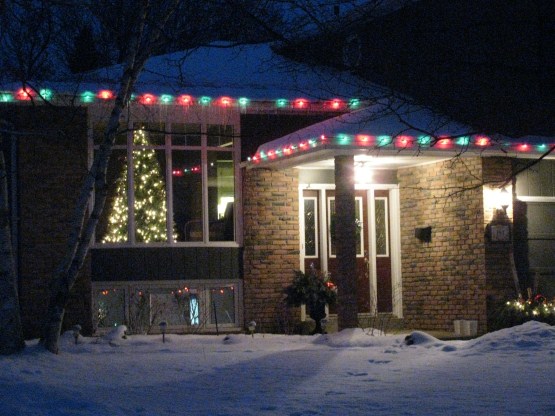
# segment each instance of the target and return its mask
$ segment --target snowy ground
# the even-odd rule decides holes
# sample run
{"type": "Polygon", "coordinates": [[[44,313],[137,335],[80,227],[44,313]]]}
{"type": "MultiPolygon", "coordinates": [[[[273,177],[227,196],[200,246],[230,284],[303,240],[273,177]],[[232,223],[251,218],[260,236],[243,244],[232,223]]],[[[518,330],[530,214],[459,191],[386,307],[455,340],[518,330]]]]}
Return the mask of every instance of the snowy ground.
{"type": "Polygon", "coordinates": [[[115,336],[100,339],[84,338],[75,346],[71,334],[64,334],[61,355],[46,354],[33,342],[20,355],[0,357],[0,415],[263,415],[555,415],[555,328],[536,322],[492,333],[470,341],[440,341],[422,332],[412,332],[414,345],[404,344],[404,336],[372,336],[360,329],[322,336],[241,335],[221,336],[168,335],[164,344],[159,336],[132,336],[125,339],[115,336]]]}

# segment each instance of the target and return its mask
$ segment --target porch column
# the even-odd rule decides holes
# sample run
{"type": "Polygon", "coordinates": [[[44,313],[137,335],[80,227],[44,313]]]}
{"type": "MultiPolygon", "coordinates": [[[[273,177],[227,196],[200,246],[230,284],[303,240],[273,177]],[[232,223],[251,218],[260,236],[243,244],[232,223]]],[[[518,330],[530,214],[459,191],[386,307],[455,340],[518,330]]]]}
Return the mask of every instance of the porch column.
{"type": "Polygon", "coordinates": [[[335,241],[337,265],[336,275],[332,277],[335,281],[338,291],[337,302],[338,330],[358,327],[357,307],[356,266],[356,242],[354,168],[354,156],[335,156],[335,241]]]}

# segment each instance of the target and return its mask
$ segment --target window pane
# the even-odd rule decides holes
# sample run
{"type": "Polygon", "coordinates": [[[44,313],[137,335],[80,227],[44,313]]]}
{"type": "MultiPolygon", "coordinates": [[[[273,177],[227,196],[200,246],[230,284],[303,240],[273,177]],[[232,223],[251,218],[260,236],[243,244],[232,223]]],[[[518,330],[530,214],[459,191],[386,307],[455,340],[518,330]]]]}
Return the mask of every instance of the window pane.
{"type": "Polygon", "coordinates": [[[172,133],[172,145],[177,146],[201,146],[201,124],[193,124],[175,123],[171,125],[172,133]]]}
{"type": "Polygon", "coordinates": [[[120,243],[128,241],[128,198],[127,163],[126,150],[114,150],[110,159],[107,175],[108,193],[104,211],[97,227],[96,233],[98,242],[107,243],[120,243]]]}
{"type": "Polygon", "coordinates": [[[304,199],[304,222],[305,252],[305,256],[317,256],[316,249],[317,234],[316,223],[316,201],[315,197],[310,199],[304,199]]]}
{"type": "Polygon", "coordinates": [[[233,154],[230,152],[208,152],[208,212],[210,236],[210,241],[234,241],[234,177],[233,154]]]}
{"type": "Polygon", "coordinates": [[[174,150],[172,153],[173,195],[173,220],[175,231],[176,241],[203,241],[202,206],[202,185],[201,162],[201,151],[184,151],[174,150]]]}
{"type": "Polygon", "coordinates": [[[207,145],[211,147],[230,147],[234,144],[233,129],[233,125],[207,125],[207,145]]]}
{"type": "Polygon", "coordinates": [[[214,288],[210,290],[211,302],[210,306],[211,310],[210,317],[210,323],[215,325],[217,317],[217,324],[235,324],[235,305],[234,286],[228,287],[214,288]]]}
{"type": "Polygon", "coordinates": [[[388,255],[388,249],[387,226],[387,219],[386,198],[379,199],[375,198],[375,219],[376,239],[375,243],[376,247],[376,254],[385,256],[388,255]]]}
{"type": "Polygon", "coordinates": [[[363,243],[363,239],[364,237],[363,232],[362,209],[362,199],[357,197],[355,201],[355,213],[356,235],[357,240],[356,245],[356,249],[357,255],[363,255],[363,249],[362,251],[363,243]]]}
{"type": "Polygon", "coordinates": [[[134,135],[133,145],[137,146],[142,146],[165,145],[165,123],[133,123],[134,135]]]}
{"type": "Polygon", "coordinates": [[[143,149],[133,151],[134,205],[134,215],[135,237],[136,242],[140,243],[159,242],[167,241],[166,220],[166,188],[165,173],[166,165],[165,154],[163,150],[143,149]]]}
{"type": "Polygon", "coordinates": [[[113,289],[111,290],[100,290],[95,293],[94,300],[94,314],[93,318],[98,328],[104,328],[117,326],[123,324],[125,321],[125,298],[123,289],[113,289]]]}
{"type": "Polygon", "coordinates": [[[336,246],[335,242],[336,236],[335,225],[336,221],[335,214],[335,198],[328,198],[328,229],[329,249],[330,255],[335,256],[336,254],[336,246]]]}
{"type": "MultiPolygon", "coordinates": [[[[93,128],[93,141],[94,145],[99,145],[103,142],[106,125],[105,123],[94,123],[93,128]]],[[[120,124],[116,138],[115,143],[117,145],[126,145],[127,141],[127,136],[126,132],[127,126],[124,124],[120,124]]]]}

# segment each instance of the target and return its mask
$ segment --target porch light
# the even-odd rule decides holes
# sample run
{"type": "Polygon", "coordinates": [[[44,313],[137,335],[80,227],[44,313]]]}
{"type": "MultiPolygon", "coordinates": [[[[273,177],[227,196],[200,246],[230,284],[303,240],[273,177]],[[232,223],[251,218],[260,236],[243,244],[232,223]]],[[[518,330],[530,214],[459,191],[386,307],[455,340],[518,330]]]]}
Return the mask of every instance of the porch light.
{"type": "Polygon", "coordinates": [[[507,212],[507,208],[511,205],[512,200],[512,196],[511,195],[505,187],[504,187],[500,190],[499,195],[499,204],[505,213],[507,212]]]}
{"type": "Polygon", "coordinates": [[[365,162],[361,162],[361,163],[355,165],[354,174],[355,183],[360,184],[367,184],[372,182],[373,176],[373,171],[367,166],[365,162]]]}

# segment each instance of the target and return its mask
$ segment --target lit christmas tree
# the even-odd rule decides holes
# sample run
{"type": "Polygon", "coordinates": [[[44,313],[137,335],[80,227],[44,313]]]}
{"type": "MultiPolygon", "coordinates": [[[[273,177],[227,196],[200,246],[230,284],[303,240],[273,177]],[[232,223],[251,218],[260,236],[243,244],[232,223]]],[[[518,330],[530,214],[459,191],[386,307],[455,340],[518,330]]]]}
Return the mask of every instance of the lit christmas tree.
{"type": "MultiPolygon", "coordinates": [[[[166,228],[166,195],[164,178],[157,160],[155,150],[151,149],[133,150],[134,188],[134,204],[135,234],[136,242],[160,242],[167,241],[166,228]]],[[[127,162],[125,162],[120,176],[117,181],[116,195],[108,220],[108,227],[106,235],[102,239],[103,243],[127,242],[128,238],[128,211],[127,188],[127,162]]],[[[140,146],[150,145],[146,131],[141,129],[134,132],[134,144],[140,146]]]]}

